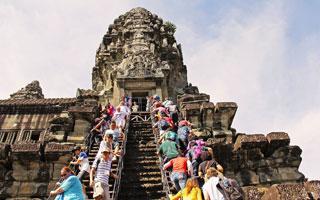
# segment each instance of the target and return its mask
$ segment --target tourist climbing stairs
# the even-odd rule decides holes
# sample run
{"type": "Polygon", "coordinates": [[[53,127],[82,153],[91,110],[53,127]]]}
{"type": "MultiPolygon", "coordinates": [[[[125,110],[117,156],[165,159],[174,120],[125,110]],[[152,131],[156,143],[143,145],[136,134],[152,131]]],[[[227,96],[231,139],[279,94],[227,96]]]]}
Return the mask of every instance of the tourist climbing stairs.
{"type": "Polygon", "coordinates": [[[167,195],[163,185],[162,173],[159,167],[159,159],[156,154],[157,148],[151,122],[150,113],[144,112],[132,113],[131,118],[126,147],[126,154],[124,157],[124,169],[122,175],[119,198],[117,199],[123,200],[134,199],[132,200],[143,199],[149,200],[154,199],[167,199],[167,195]]]}
{"type": "MultiPolygon", "coordinates": [[[[121,176],[121,172],[123,167],[123,156],[122,156],[115,161],[112,161],[112,163],[111,172],[119,177],[119,179],[115,179],[111,177],[109,179],[109,184],[110,198],[116,200],[119,190],[121,176]]],[[[94,137],[91,136],[87,145],[88,150],[87,151],[90,166],[93,166],[92,165],[99,150],[99,144],[98,144],[94,141],[94,137]]],[[[83,180],[88,198],[89,199],[93,199],[93,188],[89,187],[89,178],[88,178],[84,180],[83,180]]],[[[120,147],[120,151],[121,151],[123,155],[125,153],[125,149],[126,139],[125,142],[121,136],[120,135],[118,140],[120,147]]],[[[125,135],[127,135],[127,127],[124,131],[125,135]]]]}

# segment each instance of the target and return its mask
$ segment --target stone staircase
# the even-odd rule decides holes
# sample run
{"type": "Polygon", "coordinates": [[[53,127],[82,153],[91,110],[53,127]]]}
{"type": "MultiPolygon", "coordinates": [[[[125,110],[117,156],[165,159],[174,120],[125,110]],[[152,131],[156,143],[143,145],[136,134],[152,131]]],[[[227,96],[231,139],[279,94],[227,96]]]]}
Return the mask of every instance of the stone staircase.
{"type": "Polygon", "coordinates": [[[166,194],[163,188],[162,180],[161,176],[161,172],[159,168],[159,160],[156,154],[157,149],[156,147],[155,140],[152,129],[152,125],[150,121],[131,121],[126,146],[126,154],[124,158],[124,169],[122,174],[119,198],[118,199],[122,200],[135,199],[133,200],[142,199],[166,199],[166,194]]]}

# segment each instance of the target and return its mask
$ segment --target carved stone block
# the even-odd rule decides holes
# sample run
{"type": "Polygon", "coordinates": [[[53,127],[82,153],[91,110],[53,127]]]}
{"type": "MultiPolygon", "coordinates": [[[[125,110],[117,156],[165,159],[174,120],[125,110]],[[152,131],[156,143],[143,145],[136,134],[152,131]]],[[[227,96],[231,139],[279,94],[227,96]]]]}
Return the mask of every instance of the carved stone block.
{"type": "Polygon", "coordinates": [[[267,135],[266,137],[268,141],[267,155],[270,155],[277,149],[284,146],[288,146],[290,143],[290,139],[287,133],[281,132],[272,132],[268,134],[267,135]]]}
{"type": "Polygon", "coordinates": [[[249,187],[244,187],[242,188],[245,194],[245,198],[243,199],[250,200],[260,200],[265,193],[267,189],[268,188],[260,188],[252,186],[247,186],[249,187]]]}
{"type": "Polygon", "coordinates": [[[318,181],[309,181],[304,183],[304,185],[306,189],[307,192],[310,193],[313,198],[314,199],[318,199],[316,200],[320,199],[320,181],[316,180],[318,181]]]}
{"type": "Polygon", "coordinates": [[[11,150],[10,159],[14,161],[23,161],[21,160],[30,161],[35,160],[40,161],[42,147],[41,144],[37,143],[24,143],[20,144],[17,144],[11,145],[11,150]]]}
{"type": "Polygon", "coordinates": [[[257,184],[261,183],[259,181],[259,176],[253,171],[247,170],[243,170],[241,171],[236,174],[236,178],[238,181],[240,186],[259,185],[257,184]]]}
{"type": "Polygon", "coordinates": [[[278,184],[271,186],[261,199],[264,200],[295,200],[300,199],[307,200],[311,200],[305,188],[300,184],[278,184]]]}
{"type": "Polygon", "coordinates": [[[201,123],[200,105],[197,103],[189,103],[191,104],[186,104],[181,110],[182,118],[189,120],[192,124],[192,127],[195,128],[200,128],[202,126],[201,123]]]}
{"type": "Polygon", "coordinates": [[[218,102],[215,107],[215,111],[213,117],[214,124],[213,125],[213,129],[218,130],[230,130],[237,108],[237,104],[233,102],[218,102]]]}
{"type": "Polygon", "coordinates": [[[213,119],[214,111],[214,104],[211,102],[202,102],[200,109],[202,117],[202,123],[203,127],[205,127],[212,128],[214,123],[213,119]]]}
{"type": "Polygon", "coordinates": [[[279,174],[277,170],[277,169],[266,167],[268,168],[259,168],[257,169],[257,173],[259,177],[260,183],[262,184],[275,183],[279,181],[280,179],[279,174]]]}
{"type": "Polygon", "coordinates": [[[184,106],[184,104],[190,103],[194,103],[209,102],[210,100],[210,96],[206,94],[201,93],[199,94],[187,94],[181,95],[178,97],[178,101],[177,103],[180,108],[183,108],[184,106]]]}
{"type": "Polygon", "coordinates": [[[45,151],[45,159],[48,161],[54,161],[62,163],[68,163],[72,156],[72,153],[73,145],[67,145],[56,143],[48,143],[45,148],[44,153],[45,151]]]}
{"type": "Polygon", "coordinates": [[[249,135],[239,135],[236,140],[234,147],[234,149],[235,151],[241,148],[242,149],[249,149],[260,148],[262,151],[263,153],[266,149],[267,145],[267,141],[266,137],[262,134],[251,134],[249,135]]]}
{"type": "Polygon", "coordinates": [[[293,167],[286,167],[282,168],[278,168],[278,172],[280,176],[280,178],[282,182],[299,181],[303,181],[305,177],[304,176],[303,174],[299,172],[297,168],[293,167]]]}
{"type": "Polygon", "coordinates": [[[46,195],[47,185],[49,184],[45,183],[29,183],[31,182],[23,183],[25,182],[21,183],[20,188],[19,186],[18,196],[30,196],[44,197],[46,195]]]}

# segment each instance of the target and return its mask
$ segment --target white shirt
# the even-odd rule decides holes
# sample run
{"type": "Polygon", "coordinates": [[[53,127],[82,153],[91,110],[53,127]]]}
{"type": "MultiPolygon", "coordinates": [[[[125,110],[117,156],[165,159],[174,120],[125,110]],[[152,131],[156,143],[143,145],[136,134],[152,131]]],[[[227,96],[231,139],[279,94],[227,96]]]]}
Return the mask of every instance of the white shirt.
{"type": "Polygon", "coordinates": [[[113,141],[117,142],[118,141],[119,133],[120,133],[119,129],[113,129],[115,130],[110,129],[106,131],[105,134],[112,134],[113,136],[113,141]]]}
{"type": "MultiPolygon", "coordinates": [[[[97,152],[96,158],[101,157],[102,150],[106,149],[107,147],[107,142],[105,141],[101,141],[98,153],[97,152]]],[[[112,150],[112,144],[111,146],[110,144],[111,147],[108,148],[111,150],[112,150]]]]}
{"type": "Polygon", "coordinates": [[[84,171],[83,170],[88,172],[89,174],[90,172],[90,166],[87,154],[85,152],[81,152],[79,156],[78,160],[81,160],[80,165],[80,171],[84,171]]]}
{"type": "Polygon", "coordinates": [[[204,184],[202,189],[204,190],[202,191],[206,191],[209,194],[210,200],[224,200],[224,198],[221,192],[217,189],[217,185],[219,181],[219,177],[214,177],[214,176],[212,177],[204,184]]]}
{"type": "Polygon", "coordinates": [[[130,114],[131,113],[130,109],[126,106],[120,106],[120,110],[121,112],[125,112],[126,114],[130,114]]]}

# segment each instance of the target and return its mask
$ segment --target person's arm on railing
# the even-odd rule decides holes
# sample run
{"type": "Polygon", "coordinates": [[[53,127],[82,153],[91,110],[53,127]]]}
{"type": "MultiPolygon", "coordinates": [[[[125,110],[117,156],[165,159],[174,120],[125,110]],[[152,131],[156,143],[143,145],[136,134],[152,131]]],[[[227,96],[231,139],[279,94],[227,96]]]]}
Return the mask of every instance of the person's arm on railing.
{"type": "Polygon", "coordinates": [[[173,161],[171,160],[165,164],[163,168],[165,170],[169,167],[173,165],[173,161]]]}
{"type": "Polygon", "coordinates": [[[93,185],[94,182],[92,181],[95,179],[93,179],[95,172],[96,168],[94,167],[93,166],[90,172],[90,181],[89,185],[92,189],[93,185]]]}
{"type": "Polygon", "coordinates": [[[60,188],[56,189],[55,191],[51,191],[50,194],[51,195],[56,195],[64,192],[64,190],[60,188]]]}
{"type": "Polygon", "coordinates": [[[120,133],[122,137],[122,140],[125,141],[125,135],[123,130],[121,130],[120,133]]]}
{"type": "Polygon", "coordinates": [[[173,196],[171,195],[169,195],[170,200],[178,200],[182,195],[182,190],[180,190],[177,194],[173,196]]]}
{"type": "Polygon", "coordinates": [[[191,176],[193,176],[193,169],[192,164],[188,158],[187,162],[188,174],[191,176]]]}
{"type": "Polygon", "coordinates": [[[94,181],[94,176],[96,169],[98,166],[98,161],[100,158],[96,159],[95,159],[92,165],[92,167],[90,173],[90,180],[89,185],[92,189],[94,181]]]}

